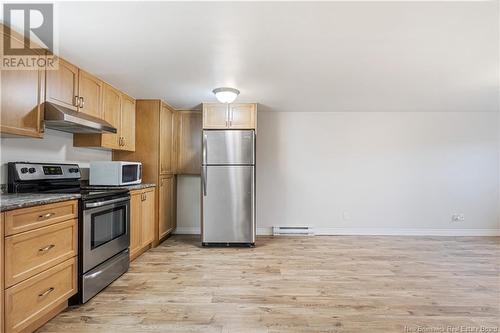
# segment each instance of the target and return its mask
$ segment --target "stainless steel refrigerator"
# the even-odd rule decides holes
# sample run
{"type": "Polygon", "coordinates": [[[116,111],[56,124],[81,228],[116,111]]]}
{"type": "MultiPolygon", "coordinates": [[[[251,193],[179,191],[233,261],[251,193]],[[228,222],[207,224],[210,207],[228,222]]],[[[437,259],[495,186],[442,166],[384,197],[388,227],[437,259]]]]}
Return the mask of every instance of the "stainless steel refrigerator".
{"type": "Polygon", "coordinates": [[[202,245],[245,245],[254,246],[255,240],[255,130],[204,130],[202,134],[203,141],[202,146],[202,198],[201,203],[202,245]]]}

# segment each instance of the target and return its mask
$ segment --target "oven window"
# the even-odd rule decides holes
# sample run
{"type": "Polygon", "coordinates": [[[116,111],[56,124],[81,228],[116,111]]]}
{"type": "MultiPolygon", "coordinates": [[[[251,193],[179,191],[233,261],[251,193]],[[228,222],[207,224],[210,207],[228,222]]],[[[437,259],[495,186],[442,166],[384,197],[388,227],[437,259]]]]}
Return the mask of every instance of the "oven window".
{"type": "Polygon", "coordinates": [[[132,165],[123,165],[122,168],[122,182],[124,182],[124,183],[136,181],[139,178],[137,177],[138,171],[138,165],[136,164],[132,165]]]}
{"type": "Polygon", "coordinates": [[[123,235],[126,233],[126,206],[122,206],[95,213],[91,215],[91,248],[94,249],[123,235]]]}

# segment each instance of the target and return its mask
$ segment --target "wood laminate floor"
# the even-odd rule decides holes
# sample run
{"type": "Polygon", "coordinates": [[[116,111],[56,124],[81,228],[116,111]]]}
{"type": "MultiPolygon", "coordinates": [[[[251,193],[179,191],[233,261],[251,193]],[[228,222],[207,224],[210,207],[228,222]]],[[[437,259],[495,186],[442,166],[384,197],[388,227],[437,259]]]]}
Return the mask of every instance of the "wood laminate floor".
{"type": "Polygon", "coordinates": [[[259,238],[257,248],[200,248],[197,237],[175,236],[135,260],[126,274],[84,306],[68,309],[41,328],[39,332],[311,332],[499,332],[500,300],[500,238],[476,237],[319,236],[313,237],[259,238]]]}

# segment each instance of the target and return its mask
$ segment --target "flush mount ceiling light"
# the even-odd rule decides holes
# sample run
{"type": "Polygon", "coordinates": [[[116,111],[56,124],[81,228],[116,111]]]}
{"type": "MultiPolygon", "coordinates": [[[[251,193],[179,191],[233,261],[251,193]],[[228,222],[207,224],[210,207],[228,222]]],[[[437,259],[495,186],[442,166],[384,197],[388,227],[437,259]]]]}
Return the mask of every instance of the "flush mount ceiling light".
{"type": "Polygon", "coordinates": [[[240,92],[236,89],[234,88],[224,87],[220,87],[222,88],[217,88],[212,91],[215,95],[218,101],[222,103],[232,103],[236,99],[240,92]]]}

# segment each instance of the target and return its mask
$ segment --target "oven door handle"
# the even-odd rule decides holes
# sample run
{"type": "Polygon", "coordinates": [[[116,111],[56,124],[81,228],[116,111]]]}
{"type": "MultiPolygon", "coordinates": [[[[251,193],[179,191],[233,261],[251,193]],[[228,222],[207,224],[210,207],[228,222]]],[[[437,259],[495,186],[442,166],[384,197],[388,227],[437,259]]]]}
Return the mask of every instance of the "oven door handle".
{"type": "Polygon", "coordinates": [[[88,203],[85,204],[85,208],[90,208],[99,207],[110,204],[127,201],[131,198],[127,197],[125,198],[119,198],[105,201],[88,203]]]}

